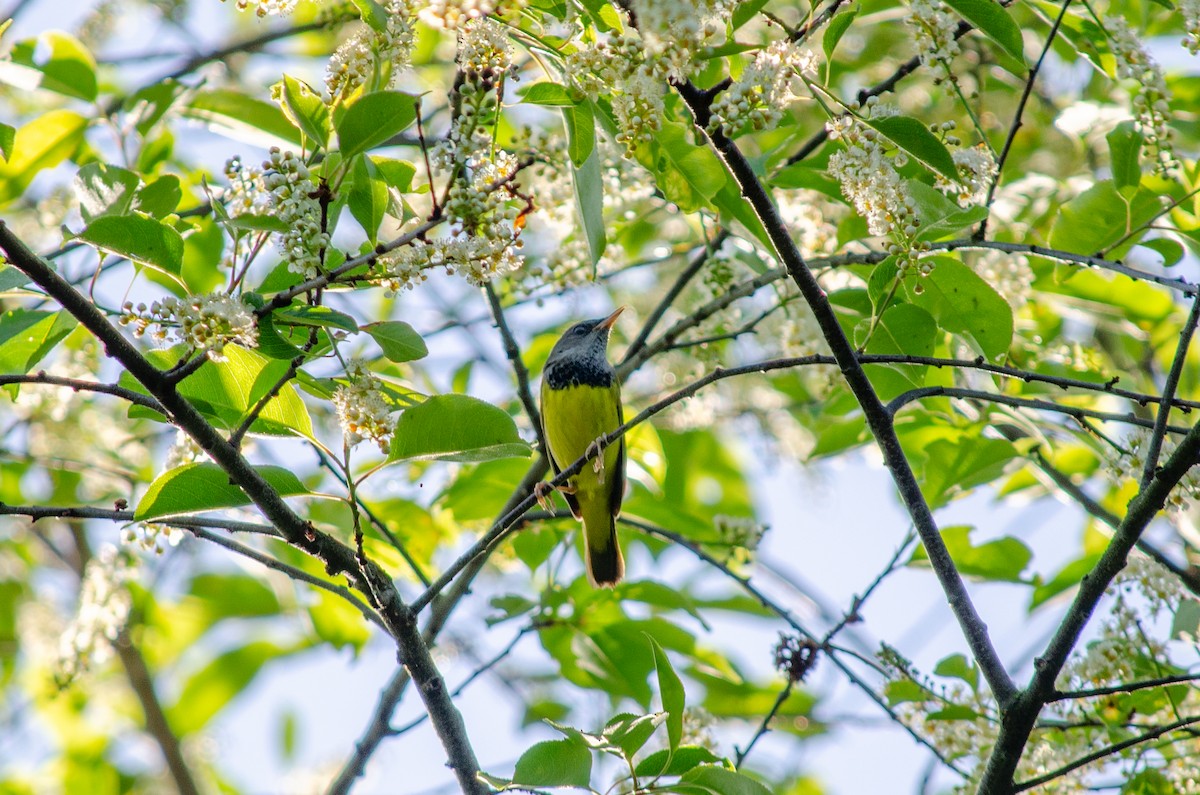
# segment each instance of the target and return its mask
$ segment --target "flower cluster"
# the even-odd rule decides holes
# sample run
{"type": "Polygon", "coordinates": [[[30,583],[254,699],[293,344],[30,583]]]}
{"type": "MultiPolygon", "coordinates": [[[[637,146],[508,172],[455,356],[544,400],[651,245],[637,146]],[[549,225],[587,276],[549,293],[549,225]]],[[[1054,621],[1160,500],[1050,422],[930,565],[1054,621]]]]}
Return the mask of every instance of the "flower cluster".
{"type": "MultiPolygon", "coordinates": [[[[1119,487],[1127,481],[1140,479],[1145,465],[1145,454],[1149,445],[1150,433],[1147,429],[1134,429],[1123,442],[1125,448],[1110,456],[1105,472],[1113,484],[1119,487]]],[[[1168,512],[1176,513],[1188,510],[1190,501],[1200,499],[1200,468],[1194,467],[1187,472],[1168,496],[1165,508],[1168,512]]],[[[1158,460],[1160,464],[1170,457],[1178,443],[1168,435],[1163,439],[1158,460]]]]}
{"type": "Polygon", "coordinates": [[[470,20],[485,17],[493,13],[497,4],[488,0],[432,0],[420,4],[424,7],[420,10],[420,18],[432,27],[438,27],[450,30],[455,30],[470,20]]]}
{"type": "Polygon", "coordinates": [[[205,461],[207,457],[206,453],[191,436],[180,429],[176,435],[175,441],[168,450],[166,455],[163,470],[167,471],[187,464],[205,461]]]}
{"type": "Polygon", "coordinates": [[[960,176],[959,181],[950,181],[938,173],[936,180],[936,187],[943,192],[956,198],[960,208],[985,203],[989,188],[998,175],[997,165],[990,151],[985,145],[981,144],[974,147],[956,150],[951,154],[960,176]]]}
{"type": "Polygon", "coordinates": [[[470,19],[460,30],[456,60],[462,70],[468,75],[485,82],[495,81],[502,74],[510,70],[513,65],[508,39],[503,26],[491,18],[470,19]]]}
{"type": "Polygon", "coordinates": [[[966,258],[969,265],[1010,304],[1013,309],[1018,309],[1024,305],[1032,293],[1032,285],[1034,276],[1028,257],[1023,254],[1009,253],[997,250],[978,251],[973,257],[966,258]]]}
{"type": "Polygon", "coordinates": [[[566,72],[574,83],[593,101],[604,95],[610,99],[619,127],[616,138],[630,156],[640,144],[651,141],[660,129],[666,91],[665,81],[646,58],[641,37],[635,29],[627,27],[624,33],[581,47],[567,57],[566,72]]]}
{"type": "Polygon", "coordinates": [[[391,417],[391,408],[384,394],[382,381],[371,373],[365,363],[355,360],[348,364],[346,370],[347,384],[338,387],[332,398],[346,444],[351,448],[366,440],[373,441],[385,455],[389,452],[394,423],[391,417]]]}
{"type": "Polygon", "coordinates": [[[198,351],[204,351],[212,361],[224,361],[223,351],[227,344],[237,344],[250,349],[258,345],[258,331],[254,315],[248,306],[237,298],[220,292],[206,295],[196,295],[181,299],[170,297],[154,302],[148,307],[143,303],[126,302],[119,320],[121,325],[132,325],[135,336],[142,336],[151,324],[158,327],[153,333],[154,339],[165,340],[169,333],[177,340],[198,351]]]}
{"type": "Polygon", "coordinates": [[[743,129],[761,130],[774,127],[782,117],[784,109],[799,96],[805,84],[801,76],[816,77],[816,57],[810,52],[802,49],[788,39],[774,42],[756,55],[755,59],[729,88],[719,94],[711,107],[710,132],[720,129],[727,136],[743,129]]]}
{"type": "Polygon", "coordinates": [[[1117,63],[1118,77],[1136,82],[1137,89],[1131,101],[1136,114],[1138,127],[1144,136],[1143,148],[1147,156],[1155,161],[1157,170],[1164,172],[1178,165],[1172,146],[1172,132],[1168,125],[1171,95],[1161,68],[1145,49],[1123,17],[1112,15],[1104,18],[1104,25],[1111,37],[1111,44],[1117,63]]]}
{"type": "Polygon", "coordinates": [[[1200,50],[1200,0],[1180,0],[1178,6],[1183,16],[1186,36],[1181,43],[1192,55],[1196,55],[1200,50]]]}
{"type": "Polygon", "coordinates": [[[152,552],[156,555],[162,555],[164,551],[164,543],[171,547],[177,546],[182,540],[185,533],[179,528],[153,523],[142,523],[127,527],[122,533],[121,539],[124,545],[130,548],[138,547],[148,552],[152,552]]]}
{"type": "Polygon", "coordinates": [[[322,254],[329,244],[329,234],[323,230],[322,213],[317,181],[301,159],[290,151],[284,152],[273,146],[269,151],[270,160],[263,162],[263,185],[268,192],[271,210],[288,231],[276,235],[276,243],[291,272],[302,274],[306,279],[316,277],[320,271],[322,254]]]}
{"type": "Polygon", "coordinates": [[[125,585],[134,576],[136,560],[118,550],[115,546],[105,545],[88,563],[84,571],[80,592],[78,612],[60,639],[57,681],[64,688],[95,664],[103,664],[111,654],[111,643],[115,640],[127,621],[131,605],[130,594],[125,585]]]}
{"type": "Polygon", "coordinates": [[[921,63],[932,70],[938,81],[955,79],[950,67],[951,61],[961,51],[956,34],[959,20],[941,0],[912,0],[909,5],[909,12],[904,21],[914,29],[914,39],[921,63]]]}
{"type": "Polygon", "coordinates": [[[644,47],[645,62],[659,79],[682,80],[689,76],[697,56],[703,47],[719,43],[723,38],[727,20],[733,4],[722,0],[633,0],[630,4],[640,30],[644,47]]]}
{"type": "Polygon", "coordinates": [[[290,13],[295,7],[298,0],[235,0],[235,7],[240,11],[245,11],[253,7],[257,16],[261,18],[284,15],[290,13]]]}
{"type": "Polygon", "coordinates": [[[229,185],[222,197],[225,208],[231,217],[247,215],[260,215],[266,212],[270,204],[266,189],[263,182],[263,169],[245,165],[236,155],[225,163],[224,173],[229,185]]]}
{"type": "MultiPolygon", "coordinates": [[[[897,257],[897,265],[903,271],[909,268],[920,268],[923,275],[927,275],[928,266],[920,261],[919,252],[928,246],[916,240],[920,225],[915,201],[896,169],[896,164],[885,149],[886,138],[857,118],[847,115],[828,121],[827,127],[831,139],[843,142],[845,149],[834,154],[829,160],[828,171],[841,185],[843,193],[866,220],[871,234],[890,238],[889,253],[897,257]]],[[[876,103],[869,103],[866,110],[876,116],[891,111],[876,103]]]]}
{"type": "Polygon", "coordinates": [[[377,64],[382,68],[386,67],[391,77],[411,64],[411,56],[415,38],[415,25],[417,12],[422,4],[412,0],[389,0],[384,5],[386,13],[386,27],[382,32],[365,26],[340,45],[331,57],[327,66],[325,82],[328,95],[327,101],[332,104],[345,97],[367,81],[374,72],[377,64]]]}

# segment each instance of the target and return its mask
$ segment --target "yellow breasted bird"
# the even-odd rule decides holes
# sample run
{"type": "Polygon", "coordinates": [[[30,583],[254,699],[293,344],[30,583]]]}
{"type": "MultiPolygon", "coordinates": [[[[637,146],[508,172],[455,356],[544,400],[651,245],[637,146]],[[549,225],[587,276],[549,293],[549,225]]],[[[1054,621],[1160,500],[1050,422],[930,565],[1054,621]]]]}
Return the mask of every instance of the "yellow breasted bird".
{"type": "MultiPolygon", "coordinates": [[[[545,365],[541,389],[541,419],[550,461],[556,474],[576,461],[594,446],[598,438],[618,428],[624,422],[619,380],[606,355],[610,330],[625,307],[621,307],[606,318],[583,321],[570,327],[553,347],[545,365]]],[[[615,586],[624,576],[624,563],[617,537],[615,519],[619,515],[624,489],[624,443],[622,439],[610,445],[561,488],[574,516],[583,522],[586,569],[593,586],[615,586]]],[[[545,502],[547,487],[539,483],[538,498],[545,502]]]]}

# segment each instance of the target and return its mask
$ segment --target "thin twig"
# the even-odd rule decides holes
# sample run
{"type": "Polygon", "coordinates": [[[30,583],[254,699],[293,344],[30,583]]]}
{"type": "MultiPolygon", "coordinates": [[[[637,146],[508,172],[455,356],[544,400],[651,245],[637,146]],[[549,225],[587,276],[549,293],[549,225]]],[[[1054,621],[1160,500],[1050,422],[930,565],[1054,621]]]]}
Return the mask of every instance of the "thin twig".
{"type": "Polygon", "coordinates": [[[43,384],[67,387],[77,392],[84,391],[107,394],[115,396],[165,415],[164,411],[158,401],[148,395],[114,384],[109,384],[51,375],[42,370],[35,374],[17,375],[0,375],[0,386],[12,384],[43,384]]]}
{"type": "Polygon", "coordinates": [[[1163,388],[1163,401],[1160,405],[1146,449],[1144,466],[1140,481],[1143,490],[1154,474],[1157,467],[1165,434],[1168,428],[1168,421],[1170,410],[1170,402],[1176,393],[1193,334],[1200,319],[1200,296],[1193,299],[1191,311],[1179,335],[1179,340],[1170,370],[1163,388]]]}
{"type": "Polygon", "coordinates": [[[506,319],[503,307],[491,282],[485,284],[484,289],[492,314],[493,319],[502,339],[505,354],[509,361],[517,384],[517,394],[534,429],[539,443],[539,449],[546,450],[547,448],[538,407],[531,388],[529,372],[522,359],[520,349],[506,319]]]}
{"type": "MultiPolygon", "coordinates": [[[[993,202],[996,189],[1000,181],[1002,173],[1016,136],[1023,123],[1022,119],[1024,110],[1031,95],[1034,84],[1070,5],[1071,0],[1063,0],[1059,14],[1052,26],[1042,50],[1028,76],[1005,141],[996,163],[996,174],[990,183],[983,206],[990,208],[993,202]]],[[[973,237],[978,240],[985,239],[989,217],[984,217],[973,237]]]]}

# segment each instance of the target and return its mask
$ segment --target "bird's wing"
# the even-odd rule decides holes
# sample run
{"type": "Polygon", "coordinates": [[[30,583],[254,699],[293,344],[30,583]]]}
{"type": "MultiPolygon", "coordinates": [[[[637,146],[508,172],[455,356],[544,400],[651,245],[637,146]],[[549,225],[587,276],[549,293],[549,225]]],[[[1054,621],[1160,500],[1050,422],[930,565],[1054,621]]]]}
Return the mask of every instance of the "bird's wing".
{"type": "MultiPolygon", "coordinates": [[[[611,513],[614,518],[619,516],[625,487],[625,440],[623,435],[618,442],[618,452],[615,465],[611,474],[612,480],[611,490],[609,494],[609,505],[611,513]]],[[[620,392],[620,382],[614,378],[612,389],[616,400],[617,412],[617,426],[624,425],[624,415],[620,392]]]]}

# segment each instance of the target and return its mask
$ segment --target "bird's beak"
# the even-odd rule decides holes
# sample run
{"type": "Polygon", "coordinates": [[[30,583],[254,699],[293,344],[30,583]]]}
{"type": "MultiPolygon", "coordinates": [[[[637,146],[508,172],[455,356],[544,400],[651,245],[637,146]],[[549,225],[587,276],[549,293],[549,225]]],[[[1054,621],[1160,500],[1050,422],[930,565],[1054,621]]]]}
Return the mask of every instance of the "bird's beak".
{"type": "Polygon", "coordinates": [[[626,306],[622,306],[618,308],[610,315],[598,323],[594,328],[596,330],[602,330],[609,331],[613,326],[620,315],[626,308],[626,306]]]}

